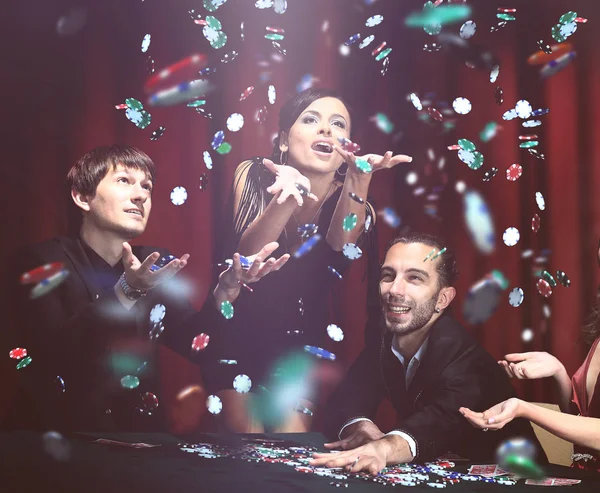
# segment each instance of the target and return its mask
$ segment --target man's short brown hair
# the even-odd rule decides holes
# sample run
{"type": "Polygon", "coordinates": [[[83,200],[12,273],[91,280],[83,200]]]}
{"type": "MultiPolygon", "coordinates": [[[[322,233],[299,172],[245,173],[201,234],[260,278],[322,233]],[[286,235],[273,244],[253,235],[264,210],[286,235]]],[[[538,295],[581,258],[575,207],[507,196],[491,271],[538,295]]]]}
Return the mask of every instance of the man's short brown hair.
{"type": "MultiPolygon", "coordinates": [[[[95,196],[98,185],[111,169],[116,170],[119,164],[129,169],[142,170],[154,185],[156,177],[156,169],[153,161],[146,153],[132,146],[116,144],[94,148],[80,158],[67,174],[67,181],[69,192],[73,190],[91,198],[95,196]]],[[[78,234],[81,226],[81,211],[73,205],[69,209],[69,232],[78,234]]]]}

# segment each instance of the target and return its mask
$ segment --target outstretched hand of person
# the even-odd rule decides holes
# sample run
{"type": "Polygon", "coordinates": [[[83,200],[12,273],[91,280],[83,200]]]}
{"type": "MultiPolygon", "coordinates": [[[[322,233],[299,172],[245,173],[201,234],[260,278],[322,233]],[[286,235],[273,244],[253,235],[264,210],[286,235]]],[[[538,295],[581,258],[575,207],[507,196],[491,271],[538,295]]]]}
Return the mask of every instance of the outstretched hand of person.
{"type": "Polygon", "coordinates": [[[458,408],[461,413],[474,427],[482,429],[485,431],[489,430],[497,430],[502,428],[516,417],[519,417],[519,411],[520,401],[516,398],[511,398],[497,404],[483,412],[476,412],[464,407],[458,408]]]}
{"type": "Polygon", "coordinates": [[[275,164],[272,160],[265,158],[263,163],[267,169],[276,175],[275,183],[266,189],[268,193],[275,195],[279,193],[277,200],[277,204],[283,204],[290,196],[294,198],[299,206],[303,206],[303,195],[315,201],[319,201],[317,197],[311,193],[311,184],[309,179],[303,175],[295,168],[291,166],[281,165],[275,164]]]}
{"type": "Polygon", "coordinates": [[[384,155],[372,154],[368,154],[361,156],[355,156],[354,153],[346,151],[342,147],[335,145],[334,149],[344,160],[350,166],[355,169],[358,169],[356,160],[359,159],[368,162],[372,170],[371,172],[375,172],[384,169],[389,169],[401,163],[409,163],[413,161],[411,156],[401,154],[393,155],[392,151],[387,151],[384,155]]]}
{"type": "Polygon", "coordinates": [[[520,379],[537,379],[555,376],[559,372],[564,368],[561,362],[554,356],[546,352],[527,352],[525,353],[513,353],[505,355],[505,359],[498,362],[503,368],[509,377],[520,379]]]}

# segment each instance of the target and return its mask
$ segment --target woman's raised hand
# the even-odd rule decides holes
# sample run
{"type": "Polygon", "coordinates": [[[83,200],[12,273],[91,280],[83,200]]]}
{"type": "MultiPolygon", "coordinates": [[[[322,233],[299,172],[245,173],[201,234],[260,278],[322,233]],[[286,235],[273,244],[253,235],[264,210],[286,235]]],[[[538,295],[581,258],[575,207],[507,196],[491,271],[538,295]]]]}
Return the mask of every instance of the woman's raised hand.
{"type": "Polygon", "coordinates": [[[546,352],[528,352],[524,353],[514,353],[506,355],[504,360],[498,362],[503,368],[509,377],[520,379],[537,379],[555,376],[563,367],[562,363],[555,357],[546,352]]]}
{"type": "Polygon", "coordinates": [[[384,155],[372,154],[368,154],[361,156],[355,156],[354,153],[349,152],[337,145],[333,147],[337,153],[341,155],[345,162],[351,166],[360,169],[356,161],[359,159],[367,162],[370,166],[373,172],[383,169],[389,169],[400,163],[407,163],[412,162],[412,157],[407,155],[399,154],[394,156],[391,151],[387,151],[384,155]]]}
{"type": "Polygon", "coordinates": [[[268,193],[275,194],[281,192],[277,200],[277,204],[282,204],[291,196],[295,199],[299,206],[303,206],[303,195],[317,202],[318,198],[310,192],[311,186],[309,179],[303,175],[295,168],[291,166],[281,165],[277,165],[272,160],[264,158],[263,163],[267,169],[276,175],[275,183],[266,189],[268,193]]]}

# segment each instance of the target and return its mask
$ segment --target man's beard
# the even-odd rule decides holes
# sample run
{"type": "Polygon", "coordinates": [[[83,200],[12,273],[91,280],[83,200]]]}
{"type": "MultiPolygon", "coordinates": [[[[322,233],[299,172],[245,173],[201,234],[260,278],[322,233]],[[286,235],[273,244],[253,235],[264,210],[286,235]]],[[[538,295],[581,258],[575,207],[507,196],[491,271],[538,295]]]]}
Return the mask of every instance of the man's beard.
{"type": "MultiPolygon", "coordinates": [[[[411,317],[409,322],[405,325],[398,322],[391,322],[387,320],[384,312],[384,319],[387,331],[391,332],[395,334],[406,335],[419,330],[429,322],[435,312],[435,308],[439,292],[425,302],[415,306],[411,306],[410,308],[411,317]]],[[[383,311],[387,310],[386,306],[383,311]]]]}

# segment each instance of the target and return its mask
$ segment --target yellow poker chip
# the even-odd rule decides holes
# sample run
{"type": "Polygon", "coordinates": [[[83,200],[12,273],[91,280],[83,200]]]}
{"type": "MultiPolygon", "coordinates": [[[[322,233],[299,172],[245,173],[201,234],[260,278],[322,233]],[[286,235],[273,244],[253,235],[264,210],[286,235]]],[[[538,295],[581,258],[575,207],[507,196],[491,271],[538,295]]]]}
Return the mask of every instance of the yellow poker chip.
{"type": "Polygon", "coordinates": [[[541,65],[546,64],[553,60],[555,60],[566,53],[573,51],[573,45],[570,43],[559,43],[551,46],[551,53],[548,53],[542,50],[537,51],[528,57],[527,61],[529,65],[541,65]]]}

